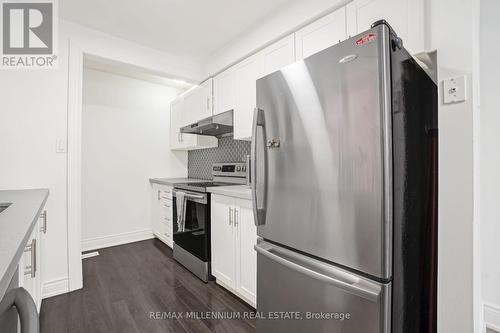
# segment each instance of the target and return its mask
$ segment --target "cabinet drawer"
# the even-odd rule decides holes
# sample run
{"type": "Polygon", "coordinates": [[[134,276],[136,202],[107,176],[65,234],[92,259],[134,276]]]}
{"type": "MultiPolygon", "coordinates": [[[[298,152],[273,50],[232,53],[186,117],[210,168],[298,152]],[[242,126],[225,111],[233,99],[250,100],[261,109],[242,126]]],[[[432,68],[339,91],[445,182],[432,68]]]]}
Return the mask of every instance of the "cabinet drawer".
{"type": "Polygon", "coordinates": [[[171,201],[172,197],[172,191],[170,190],[161,190],[160,193],[160,198],[163,199],[170,199],[171,201]]]}
{"type": "Polygon", "coordinates": [[[166,199],[161,199],[160,202],[161,208],[166,208],[171,210],[172,208],[172,200],[166,199]]]}
{"type": "Polygon", "coordinates": [[[161,222],[165,224],[167,224],[171,226],[172,226],[172,216],[171,214],[169,215],[165,215],[161,216],[161,222]]]}

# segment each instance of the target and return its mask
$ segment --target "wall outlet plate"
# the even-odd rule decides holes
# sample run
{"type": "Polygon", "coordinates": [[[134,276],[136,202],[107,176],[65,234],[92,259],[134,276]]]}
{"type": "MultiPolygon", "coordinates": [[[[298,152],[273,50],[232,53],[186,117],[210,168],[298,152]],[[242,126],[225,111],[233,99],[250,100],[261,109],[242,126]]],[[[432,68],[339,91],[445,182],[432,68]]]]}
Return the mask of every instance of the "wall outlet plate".
{"type": "Polygon", "coordinates": [[[459,76],[457,77],[453,77],[443,80],[443,100],[444,104],[448,104],[453,103],[462,102],[466,100],[466,76],[459,76]]]}

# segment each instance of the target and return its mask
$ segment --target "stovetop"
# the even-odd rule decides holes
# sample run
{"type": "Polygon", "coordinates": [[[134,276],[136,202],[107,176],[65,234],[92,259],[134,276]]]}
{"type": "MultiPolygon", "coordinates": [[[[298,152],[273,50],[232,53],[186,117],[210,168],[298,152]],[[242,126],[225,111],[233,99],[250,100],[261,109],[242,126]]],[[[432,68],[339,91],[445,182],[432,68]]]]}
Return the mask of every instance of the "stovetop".
{"type": "Polygon", "coordinates": [[[226,182],[206,181],[208,182],[198,182],[182,183],[178,183],[173,187],[180,189],[192,190],[202,192],[206,192],[206,189],[209,187],[225,186],[238,185],[238,184],[226,182]]]}

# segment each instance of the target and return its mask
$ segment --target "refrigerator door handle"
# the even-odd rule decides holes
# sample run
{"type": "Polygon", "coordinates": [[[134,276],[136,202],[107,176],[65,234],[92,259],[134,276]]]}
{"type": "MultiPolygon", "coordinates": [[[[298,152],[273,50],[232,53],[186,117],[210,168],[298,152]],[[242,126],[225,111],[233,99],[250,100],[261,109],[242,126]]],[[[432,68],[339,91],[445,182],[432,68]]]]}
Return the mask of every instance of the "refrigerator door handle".
{"type": "Polygon", "coordinates": [[[256,226],[263,225],[265,224],[266,203],[267,189],[267,151],[265,146],[263,149],[264,177],[263,181],[262,206],[259,207],[257,191],[257,139],[258,127],[261,127],[263,131],[263,138],[262,142],[265,144],[267,139],[266,135],[264,111],[261,109],[255,108],[254,113],[252,131],[251,161],[251,179],[252,199],[255,223],[256,226]]]}
{"type": "Polygon", "coordinates": [[[350,273],[314,259],[306,257],[289,250],[279,247],[274,246],[266,242],[262,241],[253,247],[258,253],[273,261],[278,263],[290,269],[303,274],[313,279],[319,280],[323,282],[334,286],[354,295],[361,297],[372,302],[378,302],[382,291],[382,287],[374,283],[350,273]]]}

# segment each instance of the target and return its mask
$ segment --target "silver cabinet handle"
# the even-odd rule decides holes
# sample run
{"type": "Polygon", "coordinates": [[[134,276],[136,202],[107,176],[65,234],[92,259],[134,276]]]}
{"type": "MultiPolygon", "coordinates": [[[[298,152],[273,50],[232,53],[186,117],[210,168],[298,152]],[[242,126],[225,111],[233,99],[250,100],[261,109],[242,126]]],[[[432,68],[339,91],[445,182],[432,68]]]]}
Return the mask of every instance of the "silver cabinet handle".
{"type": "Polygon", "coordinates": [[[160,200],[160,190],[156,191],[158,192],[157,195],[157,200],[160,200]]]}
{"type": "Polygon", "coordinates": [[[252,198],[253,209],[254,213],[255,225],[257,226],[265,224],[266,207],[265,206],[267,198],[267,175],[268,171],[267,160],[267,149],[265,145],[267,138],[265,126],[265,119],[263,110],[255,108],[253,122],[251,152],[251,166],[252,198]],[[263,154],[264,172],[262,200],[262,206],[259,207],[258,201],[257,188],[257,139],[258,127],[262,127],[263,133],[264,152],[263,154]]]}
{"type": "Polygon", "coordinates": [[[36,274],[36,256],[37,258],[36,249],[36,239],[32,239],[32,240],[31,244],[26,246],[24,250],[24,252],[31,252],[31,261],[30,266],[26,266],[25,268],[29,270],[24,272],[24,275],[31,275],[32,278],[35,278],[36,274]]]}
{"type": "Polygon", "coordinates": [[[45,209],[44,211],[40,216],[43,220],[42,226],[40,228],[40,232],[43,232],[45,235],[47,231],[47,212],[45,209]]]}
{"type": "Polygon", "coordinates": [[[233,217],[234,216],[233,220],[234,222],[234,226],[237,227],[238,225],[237,214],[238,216],[238,211],[235,207],[234,209],[234,213],[233,217]]]}
{"type": "Polygon", "coordinates": [[[30,294],[23,288],[19,287],[11,290],[6,293],[0,303],[0,316],[15,306],[19,314],[21,330],[22,333],[39,333],[40,329],[39,326],[39,318],[36,305],[30,294]]]}
{"type": "Polygon", "coordinates": [[[229,215],[229,225],[232,225],[232,216],[233,208],[229,207],[228,209],[229,215]]]}
{"type": "Polygon", "coordinates": [[[207,110],[210,110],[210,98],[211,97],[207,96],[207,110]]]}
{"type": "Polygon", "coordinates": [[[279,248],[269,243],[261,242],[253,246],[257,253],[292,270],[308,276],[310,278],[321,281],[334,286],[354,295],[361,297],[373,302],[378,302],[380,294],[382,293],[382,287],[379,285],[347,272],[341,270],[335,267],[304,256],[283,248],[279,248]]]}

